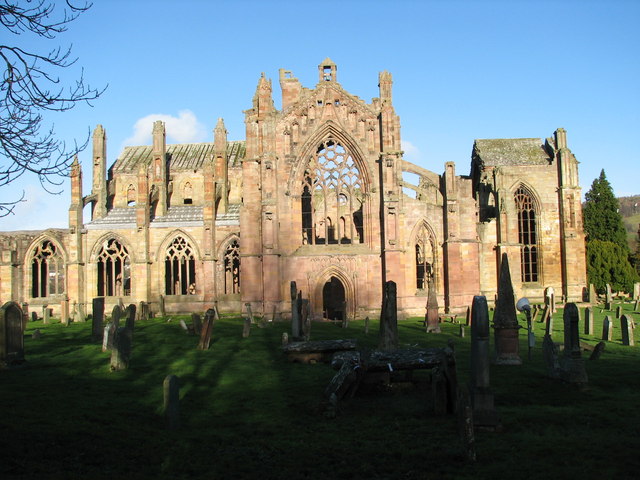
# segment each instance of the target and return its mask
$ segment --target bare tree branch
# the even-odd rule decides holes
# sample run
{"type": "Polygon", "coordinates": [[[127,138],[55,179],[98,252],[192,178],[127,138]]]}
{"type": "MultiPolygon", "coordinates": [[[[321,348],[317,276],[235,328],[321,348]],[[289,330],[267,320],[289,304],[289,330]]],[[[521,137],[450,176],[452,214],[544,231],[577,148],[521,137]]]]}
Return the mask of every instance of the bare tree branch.
{"type": "MultiPolygon", "coordinates": [[[[103,93],[106,87],[99,89],[93,88],[84,82],[84,70],[79,78],[69,85],[62,84],[58,73],[74,65],[78,59],[72,56],[71,47],[65,49],[58,46],[47,53],[27,51],[17,46],[0,44],[0,59],[6,64],[0,87],[0,187],[7,185],[26,173],[35,174],[46,191],[54,193],[53,189],[64,182],[74,157],[88,145],[89,132],[82,143],[69,146],[62,140],[56,137],[53,125],[44,125],[43,112],[64,112],[70,110],[79,103],[89,104],[103,93]]],[[[26,4],[21,0],[0,0],[0,23],[8,33],[16,35],[29,34],[52,40],[59,34],[66,31],[69,24],[93,5],[85,1],[79,4],[67,0],[61,11],[52,0],[40,0],[26,4]]],[[[0,217],[10,214],[18,203],[24,199],[24,192],[22,198],[14,202],[0,203],[0,217]]]]}

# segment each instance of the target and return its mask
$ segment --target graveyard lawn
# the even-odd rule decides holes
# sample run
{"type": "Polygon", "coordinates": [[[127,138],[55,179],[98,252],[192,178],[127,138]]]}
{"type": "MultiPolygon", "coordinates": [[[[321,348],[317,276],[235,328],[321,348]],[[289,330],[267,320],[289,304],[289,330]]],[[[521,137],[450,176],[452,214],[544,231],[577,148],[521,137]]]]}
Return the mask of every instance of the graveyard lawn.
{"type": "MultiPolygon", "coordinates": [[[[0,372],[0,478],[178,479],[255,478],[416,478],[594,478],[637,478],[640,465],[640,347],[622,346],[620,323],[613,313],[594,309],[594,335],[579,334],[582,341],[593,346],[600,340],[605,313],[615,320],[613,338],[598,361],[588,361],[589,352],[583,352],[590,383],[583,389],[547,378],[542,355],[542,324],[534,323],[537,343],[527,360],[526,328],[520,329],[521,366],[491,365],[490,382],[503,427],[502,432],[475,431],[477,462],[466,463],[455,415],[436,416],[432,413],[428,371],[414,372],[414,382],[359,390],[355,397],[340,402],[336,418],[326,418],[323,391],[335,373],[327,364],[289,363],[281,350],[282,333],[291,328],[287,322],[252,326],[249,337],[243,338],[243,318],[223,318],[215,323],[209,350],[196,349],[199,338],[182,330],[179,317],[138,322],[133,333],[133,351],[128,369],[112,372],[109,368],[110,352],[102,352],[101,343],[91,341],[91,322],[70,324],[29,322],[25,332],[25,365],[0,372]],[[167,431],[162,415],[163,381],[167,375],[177,375],[180,383],[180,429],[167,431]],[[42,337],[32,338],[37,328],[42,337]]],[[[461,339],[458,325],[443,323],[441,334],[427,334],[420,318],[399,322],[398,332],[400,347],[445,347],[450,339],[454,341],[460,386],[466,390],[470,367],[470,331],[461,339]]],[[[360,348],[376,349],[378,322],[372,322],[366,336],[363,321],[351,321],[346,329],[332,323],[313,323],[311,340],[356,338],[360,348]]],[[[554,314],[553,340],[562,344],[562,309],[554,314]]],[[[631,304],[624,304],[624,312],[638,321],[631,304]]]]}

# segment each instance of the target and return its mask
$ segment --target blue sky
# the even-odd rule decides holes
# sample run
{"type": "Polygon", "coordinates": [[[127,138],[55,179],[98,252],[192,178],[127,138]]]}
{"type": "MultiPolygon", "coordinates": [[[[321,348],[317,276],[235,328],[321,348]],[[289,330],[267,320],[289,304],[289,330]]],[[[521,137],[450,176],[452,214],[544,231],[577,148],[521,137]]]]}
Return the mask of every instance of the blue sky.
{"type": "MultiPolygon", "coordinates": [[[[243,110],[249,109],[261,71],[273,81],[275,103],[279,106],[278,68],[288,69],[308,88],[317,83],[317,65],[329,56],[338,66],[338,81],[351,93],[369,101],[378,95],[378,72],[385,70],[392,72],[394,105],[400,117],[405,158],[439,174],[447,161],[455,161],[457,174],[468,175],[473,141],[477,138],[549,137],[558,126],[567,129],[569,146],[580,162],[580,179],[584,194],[603,167],[617,196],[640,194],[638,179],[640,122],[640,2],[630,0],[486,1],[314,1],[96,0],[93,6],[52,43],[3,35],[3,40],[48,51],[55,45],[71,45],[79,63],[64,74],[73,79],[83,66],[86,81],[98,87],[109,84],[105,94],[90,107],[84,105],[52,118],[57,135],[66,140],[82,139],[100,123],[107,131],[109,165],[115,161],[125,144],[150,144],[151,121],[159,118],[167,123],[168,143],[211,141],[217,118],[223,117],[231,140],[244,140],[243,110]]],[[[26,201],[17,206],[14,215],[0,219],[0,231],[67,226],[70,191],[68,180],[59,195],[46,194],[36,178],[26,176],[0,191],[0,202],[15,199],[25,189],[26,201]]],[[[80,156],[84,171],[84,195],[91,192],[91,152],[89,147],[80,156]]]]}

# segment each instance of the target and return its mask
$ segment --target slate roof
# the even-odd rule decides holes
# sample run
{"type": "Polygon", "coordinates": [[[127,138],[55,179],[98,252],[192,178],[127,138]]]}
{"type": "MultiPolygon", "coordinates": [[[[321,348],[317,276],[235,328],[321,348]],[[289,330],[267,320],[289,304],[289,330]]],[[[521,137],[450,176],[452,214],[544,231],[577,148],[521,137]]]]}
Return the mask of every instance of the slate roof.
{"type": "MultiPolygon", "coordinates": [[[[169,161],[169,171],[176,171],[197,170],[203,167],[204,161],[214,154],[214,142],[167,145],[166,150],[169,161]]],[[[151,162],[152,154],[152,145],[142,146],[125,147],[120,156],[112,167],[112,173],[137,173],[142,164],[147,165],[151,162]]],[[[229,167],[238,166],[244,158],[246,151],[246,141],[233,141],[227,143],[227,155],[229,167]]]]}
{"type": "Polygon", "coordinates": [[[475,139],[474,144],[472,158],[474,163],[478,163],[484,166],[507,166],[530,165],[547,165],[553,160],[545,149],[542,141],[538,138],[521,138],[517,139],[475,139]]]}
{"type": "MultiPolygon", "coordinates": [[[[179,226],[197,226],[202,225],[203,219],[203,207],[191,205],[177,205],[169,207],[166,215],[162,217],[157,217],[152,220],[151,227],[179,226]]],[[[109,211],[105,217],[92,221],[84,226],[89,229],[101,229],[108,228],[112,229],[125,228],[130,228],[136,224],[136,210],[133,206],[123,208],[114,208],[109,211]]]]}

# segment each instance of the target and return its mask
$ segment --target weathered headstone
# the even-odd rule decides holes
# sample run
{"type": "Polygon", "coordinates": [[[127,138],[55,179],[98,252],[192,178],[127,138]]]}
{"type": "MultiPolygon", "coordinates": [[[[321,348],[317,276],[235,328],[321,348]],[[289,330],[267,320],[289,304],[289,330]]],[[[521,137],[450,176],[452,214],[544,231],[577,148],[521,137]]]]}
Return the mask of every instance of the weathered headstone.
{"type": "Polygon", "coordinates": [[[379,349],[386,351],[392,351],[398,349],[397,300],[397,292],[395,282],[391,281],[385,283],[380,325],[379,349]]]}
{"type": "Polygon", "coordinates": [[[545,305],[543,309],[540,321],[540,323],[546,324],[548,320],[548,319],[551,315],[549,307],[545,305]]]}
{"type": "Polygon", "coordinates": [[[113,340],[112,335],[113,337],[114,323],[109,322],[103,327],[102,344],[102,351],[105,352],[110,350],[112,346],[113,340]]]}
{"type": "Polygon", "coordinates": [[[593,284],[589,284],[589,295],[588,302],[592,305],[596,304],[598,301],[598,297],[597,293],[593,284]]]}
{"type": "Polygon", "coordinates": [[[61,315],[60,313],[61,323],[62,323],[67,326],[69,325],[69,319],[70,315],[69,310],[69,300],[66,296],[61,300],[60,305],[61,315]]]}
{"type": "Polygon", "coordinates": [[[459,327],[459,336],[462,338],[466,337],[465,336],[465,326],[464,324],[460,324],[459,327]]]}
{"type": "Polygon", "coordinates": [[[169,375],[164,379],[163,386],[163,411],[167,428],[173,430],[178,429],[180,425],[179,404],[179,379],[174,375],[169,375]]]}
{"type": "Polygon", "coordinates": [[[0,309],[0,365],[7,366],[23,363],[24,359],[23,313],[19,304],[15,302],[6,302],[0,309]]]}
{"type": "Polygon", "coordinates": [[[467,461],[472,462],[476,462],[475,438],[474,431],[473,408],[469,403],[468,397],[464,396],[464,401],[462,395],[459,395],[458,407],[457,408],[458,413],[459,431],[463,449],[463,453],[467,461]]]}
{"type": "Polygon", "coordinates": [[[244,317],[243,325],[242,338],[247,338],[250,336],[251,326],[251,319],[247,316],[244,317]]]}
{"type": "Polygon", "coordinates": [[[136,313],[137,308],[135,304],[131,304],[126,308],[125,312],[126,320],[125,324],[126,328],[129,328],[132,333],[133,333],[135,325],[136,313]]]}
{"type": "Polygon", "coordinates": [[[43,323],[45,324],[49,324],[50,322],[51,311],[48,307],[48,305],[43,305],[43,323]]]}
{"type": "Polygon", "coordinates": [[[465,317],[465,325],[467,326],[471,326],[471,320],[472,322],[471,313],[471,307],[467,307],[465,317]]]}
{"type": "Polygon", "coordinates": [[[203,323],[199,342],[198,349],[203,350],[208,350],[210,344],[213,326],[216,315],[216,310],[212,309],[208,309],[205,314],[204,322],[203,323]]]}
{"type": "Polygon", "coordinates": [[[633,295],[632,299],[635,300],[640,300],[640,284],[639,282],[635,282],[633,288],[633,295]]]}
{"type": "Polygon", "coordinates": [[[564,348],[563,357],[560,363],[562,371],[561,375],[564,380],[570,383],[583,384],[587,383],[588,379],[581,353],[579,334],[579,315],[578,308],[575,303],[567,303],[564,308],[563,318],[564,324],[564,348]]]}
{"type": "Polygon", "coordinates": [[[32,339],[37,340],[41,338],[42,337],[42,333],[41,333],[40,329],[35,329],[35,330],[32,335],[32,339]]]}
{"type": "Polygon", "coordinates": [[[110,369],[113,371],[124,370],[128,368],[131,356],[132,344],[132,329],[125,327],[118,327],[114,333],[113,347],[111,353],[110,369]]]}
{"type": "Polygon", "coordinates": [[[310,337],[311,325],[310,304],[308,299],[301,299],[300,304],[300,316],[302,332],[305,341],[309,341],[310,337]]]}
{"type": "Polygon", "coordinates": [[[121,305],[116,304],[113,308],[112,310],[111,323],[113,323],[117,329],[118,326],[119,328],[119,323],[122,316],[122,310],[120,306],[121,305]]]}
{"type": "Polygon", "coordinates": [[[196,335],[200,335],[202,330],[202,323],[200,315],[196,313],[192,313],[192,316],[191,314],[193,328],[196,335]]]}
{"type": "Polygon", "coordinates": [[[193,334],[194,332],[193,328],[190,328],[183,319],[180,319],[179,322],[181,328],[188,334],[193,334]]]}
{"type": "Polygon", "coordinates": [[[533,305],[532,307],[531,316],[531,320],[532,324],[536,322],[537,320],[538,315],[540,312],[540,307],[537,305],[533,305]]]}
{"type": "Polygon", "coordinates": [[[369,323],[370,321],[368,316],[366,316],[364,322],[364,331],[365,335],[368,335],[369,331],[369,323]]]}
{"type": "Polygon", "coordinates": [[[251,303],[246,302],[248,303],[245,303],[246,310],[246,314],[252,324],[255,323],[254,318],[252,311],[251,304],[251,303]]]}
{"type": "Polygon", "coordinates": [[[586,307],[585,309],[584,324],[584,334],[587,335],[594,335],[594,321],[592,309],[591,307],[586,307]]]}
{"type": "Polygon", "coordinates": [[[98,297],[92,299],[92,338],[95,340],[93,341],[102,339],[103,335],[104,304],[104,297],[98,297]]]}
{"type": "Polygon", "coordinates": [[[545,306],[548,306],[552,314],[556,312],[555,301],[555,293],[554,288],[550,286],[546,288],[545,295],[545,306]]]}
{"type": "Polygon", "coordinates": [[[636,345],[634,344],[633,320],[630,317],[626,315],[622,315],[620,318],[621,325],[622,343],[623,345],[632,346],[636,345]]]}
{"type": "Polygon", "coordinates": [[[620,319],[622,315],[622,306],[618,305],[616,308],[616,319],[620,319]]]}
{"type": "Polygon", "coordinates": [[[474,296],[471,314],[471,369],[470,390],[471,402],[473,409],[474,424],[482,427],[495,428],[499,423],[499,418],[494,405],[494,397],[490,387],[490,336],[488,307],[485,296],[474,296]]]}
{"type": "Polygon", "coordinates": [[[77,307],[74,313],[74,317],[73,319],[74,323],[83,323],[87,320],[86,319],[84,312],[84,304],[80,303],[79,303],[75,306],[77,307]]]}
{"type": "Polygon", "coordinates": [[[498,297],[496,307],[493,318],[493,323],[496,355],[495,359],[495,363],[501,365],[521,365],[522,361],[519,356],[519,339],[518,330],[521,328],[517,321],[517,317],[513,287],[511,280],[507,253],[503,253],[500,269],[500,274],[498,288],[498,297]]]}
{"type": "Polygon", "coordinates": [[[606,284],[606,291],[605,306],[605,310],[612,310],[612,300],[613,302],[612,296],[612,292],[610,284],[606,284]]]}
{"type": "Polygon", "coordinates": [[[22,302],[21,306],[22,310],[23,320],[23,331],[25,330],[28,324],[29,320],[29,312],[28,308],[29,304],[26,302],[22,302]]]}
{"type": "Polygon", "coordinates": [[[603,325],[602,340],[608,341],[612,341],[613,331],[613,325],[611,320],[609,316],[605,316],[605,318],[603,321],[603,325]]]}
{"type": "Polygon", "coordinates": [[[164,317],[166,316],[165,305],[165,300],[163,295],[161,293],[158,298],[159,314],[159,316],[164,317]]]}
{"type": "Polygon", "coordinates": [[[598,360],[604,351],[606,346],[605,342],[601,341],[594,347],[594,348],[590,356],[590,360],[598,360]]]}
{"type": "Polygon", "coordinates": [[[298,297],[297,286],[295,281],[291,281],[290,286],[291,310],[291,333],[293,339],[299,338],[301,333],[300,330],[300,312],[298,306],[298,297]]]}
{"type": "Polygon", "coordinates": [[[146,301],[142,301],[140,302],[139,302],[136,314],[136,321],[138,322],[145,321],[149,320],[150,316],[149,303],[145,302],[146,301]]]}
{"type": "Polygon", "coordinates": [[[640,300],[636,300],[634,304],[634,312],[639,312],[640,310],[640,300]]]}
{"type": "Polygon", "coordinates": [[[31,321],[34,322],[38,320],[38,316],[36,312],[34,311],[32,311],[31,314],[31,321]]]}
{"type": "Polygon", "coordinates": [[[434,282],[429,282],[428,287],[428,295],[426,309],[425,319],[426,333],[441,333],[439,314],[439,309],[434,282]]]}
{"type": "Polygon", "coordinates": [[[282,346],[284,346],[288,345],[289,341],[288,333],[287,332],[283,332],[282,337],[282,346]]]}

